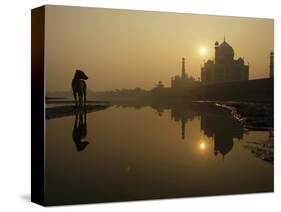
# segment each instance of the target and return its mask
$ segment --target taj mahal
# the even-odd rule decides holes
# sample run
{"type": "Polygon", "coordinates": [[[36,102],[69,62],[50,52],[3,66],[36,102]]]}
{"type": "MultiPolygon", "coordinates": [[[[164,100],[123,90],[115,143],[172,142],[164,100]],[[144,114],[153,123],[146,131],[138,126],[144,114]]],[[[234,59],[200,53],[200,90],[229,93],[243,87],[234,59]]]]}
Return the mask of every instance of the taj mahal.
{"type": "Polygon", "coordinates": [[[249,80],[249,64],[246,65],[242,56],[235,60],[234,57],[234,49],[224,40],[220,45],[218,41],[215,42],[215,60],[209,60],[205,62],[203,67],[201,67],[201,82],[205,84],[217,83],[224,82],[229,82],[245,80],[249,80]]]}
{"type": "MultiPolygon", "coordinates": [[[[213,61],[210,59],[203,63],[203,66],[201,66],[201,80],[199,79],[197,80],[187,72],[186,63],[186,58],[183,57],[181,60],[181,74],[171,77],[171,89],[175,90],[186,89],[197,87],[204,85],[233,82],[245,81],[249,81],[249,63],[245,64],[244,58],[240,57],[237,59],[234,58],[235,53],[234,50],[230,44],[226,42],[225,37],[222,43],[219,43],[217,40],[215,43],[215,53],[213,61]]],[[[273,50],[270,55],[269,78],[273,78],[274,66],[274,55],[273,50]]],[[[154,87],[157,89],[163,90],[165,87],[161,81],[154,87]]]]}

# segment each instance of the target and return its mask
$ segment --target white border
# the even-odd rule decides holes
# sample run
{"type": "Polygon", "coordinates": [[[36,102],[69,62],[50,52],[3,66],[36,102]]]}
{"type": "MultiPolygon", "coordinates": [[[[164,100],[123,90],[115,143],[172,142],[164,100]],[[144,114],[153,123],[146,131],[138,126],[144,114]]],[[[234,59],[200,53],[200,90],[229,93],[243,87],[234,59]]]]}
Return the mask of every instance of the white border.
{"type": "Polygon", "coordinates": [[[0,165],[1,169],[0,186],[1,200],[0,211],[26,211],[43,210],[43,208],[27,201],[30,196],[30,76],[30,9],[45,4],[52,4],[97,7],[131,9],[193,13],[217,15],[222,15],[269,18],[275,18],[275,125],[275,194],[240,195],[194,198],[132,202],[74,206],[53,207],[52,210],[63,210],[76,211],[82,209],[86,211],[141,211],[185,211],[189,210],[202,211],[226,211],[230,212],[245,211],[277,211],[280,204],[280,160],[280,148],[279,141],[281,137],[278,129],[280,124],[280,98],[276,94],[280,89],[280,56],[280,27],[281,15],[280,10],[281,6],[278,0],[257,1],[247,0],[163,0],[55,0],[46,1],[34,0],[27,1],[13,0],[1,2],[0,15],[1,36],[0,43],[0,50],[1,76],[0,80],[1,98],[1,132],[0,165]]]}

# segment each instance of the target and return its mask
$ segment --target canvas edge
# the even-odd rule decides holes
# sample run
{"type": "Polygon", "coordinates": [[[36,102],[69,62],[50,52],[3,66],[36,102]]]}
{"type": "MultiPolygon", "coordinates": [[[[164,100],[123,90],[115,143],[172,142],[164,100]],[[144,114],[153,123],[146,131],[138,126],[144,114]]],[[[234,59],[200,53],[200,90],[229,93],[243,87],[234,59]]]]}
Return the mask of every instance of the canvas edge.
{"type": "Polygon", "coordinates": [[[44,136],[45,114],[44,110],[45,98],[44,65],[45,55],[44,51],[45,43],[45,6],[40,6],[42,7],[35,8],[31,10],[31,201],[44,206],[45,204],[45,140],[44,136]]]}

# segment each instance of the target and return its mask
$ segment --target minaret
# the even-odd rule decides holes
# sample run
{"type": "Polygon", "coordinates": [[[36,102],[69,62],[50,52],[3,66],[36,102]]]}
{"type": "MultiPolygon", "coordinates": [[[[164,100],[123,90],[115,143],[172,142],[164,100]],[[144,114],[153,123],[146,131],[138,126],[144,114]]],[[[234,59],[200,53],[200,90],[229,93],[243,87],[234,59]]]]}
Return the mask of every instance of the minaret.
{"type": "Polygon", "coordinates": [[[219,43],[217,40],[215,43],[215,63],[219,62],[218,61],[218,53],[219,43]]]}
{"type": "Polygon", "coordinates": [[[269,77],[272,78],[273,78],[274,74],[274,55],[273,50],[270,54],[270,70],[269,77]]]}
{"type": "Polygon", "coordinates": [[[186,79],[187,77],[185,70],[185,59],[183,56],[182,61],[182,73],[181,77],[182,79],[186,79]]]}
{"type": "Polygon", "coordinates": [[[186,120],[185,122],[184,118],[182,118],[181,123],[182,139],[183,141],[185,138],[185,128],[186,120]]]}

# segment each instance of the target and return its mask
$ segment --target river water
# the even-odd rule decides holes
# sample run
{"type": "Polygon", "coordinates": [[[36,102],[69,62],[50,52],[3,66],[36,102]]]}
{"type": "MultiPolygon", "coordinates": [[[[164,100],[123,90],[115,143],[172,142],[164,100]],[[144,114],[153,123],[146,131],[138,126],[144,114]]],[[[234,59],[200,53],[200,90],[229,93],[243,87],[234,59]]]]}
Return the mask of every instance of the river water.
{"type": "Polygon", "coordinates": [[[116,201],[151,199],[214,195],[265,192],[273,191],[273,162],[267,159],[273,155],[273,137],[271,133],[266,131],[246,131],[240,124],[228,111],[214,106],[199,104],[157,104],[139,105],[126,104],[112,106],[102,111],[46,120],[46,180],[46,202],[51,205],[60,204],[116,201]]]}

